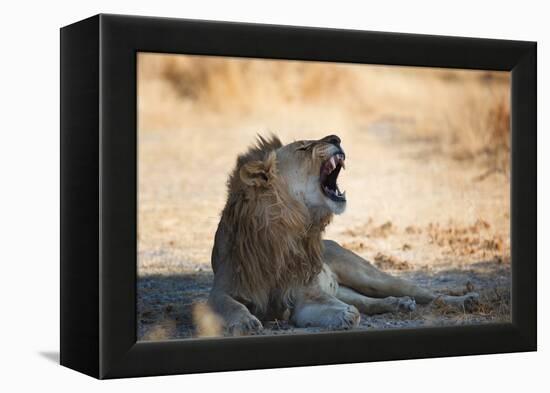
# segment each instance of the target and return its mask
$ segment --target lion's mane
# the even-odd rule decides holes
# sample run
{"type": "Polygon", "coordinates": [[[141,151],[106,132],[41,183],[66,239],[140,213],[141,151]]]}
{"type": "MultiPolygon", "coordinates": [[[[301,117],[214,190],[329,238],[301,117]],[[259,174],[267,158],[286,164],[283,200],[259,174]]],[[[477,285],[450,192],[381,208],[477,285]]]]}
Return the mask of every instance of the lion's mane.
{"type": "Polygon", "coordinates": [[[228,181],[228,199],[222,214],[220,226],[223,226],[224,238],[215,240],[226,242],[222,247],[228,254],[223,258],[225,263],[230,263],[232,295],[252,303],[260,311],[265,311],[270,302],[279,301],[287,306],[291,306],[293,289],[300,285],[306,284],[316,277],[322,269],[322,243],[321,234],[330,219],[329,216],[322,222],[309,216],[307,207],[291,197],[284,179],[277,173],[277,160],[275,150],[282,146],[281,141],[273,135],[270,139],[258,138],[257,144],[238,157],[236,166],[228,181]]]}

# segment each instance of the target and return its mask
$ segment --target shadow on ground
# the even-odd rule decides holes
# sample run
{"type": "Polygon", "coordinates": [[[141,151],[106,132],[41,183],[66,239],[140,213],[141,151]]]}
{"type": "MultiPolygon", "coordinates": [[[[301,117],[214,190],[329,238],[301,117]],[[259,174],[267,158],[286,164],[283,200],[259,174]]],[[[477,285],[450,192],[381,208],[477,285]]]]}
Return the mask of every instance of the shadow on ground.
{"type": "Polygon", "coordinates": [[[39,354],[41,356],[49,361],[59,364],[60,362],[60,356],[59,351],[40,351],[39,354]]]}
{"type": "MultiPolygon", "coordinates": [[[[442,294],[461,294],[471,290],[478,292],[481,298],[480,305],[473,312],[468,313],[463,310],[452,310],[433,304],[419,307],[412,313],[390,313],[372,316],[363,315],[359,329],[402,328],[506,322],[510,320],[510,298],[511,278],[509,264],[492,261],[482,261],[470,265],[463,269],[453,269],[433,271],[419,270],[393,273],[442,294]]],[[[193,305],[207,300],[213,279],[212,271],[172,275],[146,275],[138,278],[138,340],[159,340],[189,338],[196,334],[192,318],[193,305]]],[[[317,328],[297,329],[285,322],[277,321],[264,323],[263,335],[317,332],[322,330],[317,328]]]]}

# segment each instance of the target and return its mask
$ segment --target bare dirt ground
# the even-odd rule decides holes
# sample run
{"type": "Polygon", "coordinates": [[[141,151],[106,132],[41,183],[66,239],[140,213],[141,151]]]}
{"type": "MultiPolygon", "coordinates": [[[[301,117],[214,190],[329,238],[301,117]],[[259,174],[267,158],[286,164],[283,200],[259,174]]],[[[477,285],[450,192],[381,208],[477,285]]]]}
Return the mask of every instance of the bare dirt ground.
{"type": "MultiPolygon", "coordinates": [[[[382,269],[443,293],[462,293],[473,290],[481,294],[480,304],[471,312],[447,309],[436,302],[428,306],[420,306],[412,313],[392,313],[373,316],[363,315],[359,329],[396,328],[501,322],[510,320],[510,284],[509,179],[505,169],[487,163],[487,149],[477,150],[479,154],[465,154],[459,149],[448,149],[444,132],[423,133],[411,132],[411,125],[424,126],[422,121],[409,115],[400,105],[384,105],[384,110],[365,110],[365,116],[352,115],[326,100],[309,105],[288,104],[275,110],[265,105],[259,110],[241,109],[237,117],[214,111],[196,112],[183,104],[178,107],[178,122],[164,124],[153,116],[165,118],[149,98],[140,100],[139,158],[138,339],[143,340],[186,338],[197,335],[192,312],[195,305],[206,301],[212,282],[210,256],[214,235],[225,200],[225,182],[238,154],[253,142],[257,133],[276,132],[284,142],[300,139],[319,138],[334,132],[341,137],[347,155],[346,168],[339,182],[349,197],[347,211],[334,219],[327,231],[326,238],[335,240],[364,257],[382,269]]],[[[284,321],[270,321],[261,334],[282,334],[320,331],[316,329],[295,329],[284,321]]],[[[156,82],[146,85],[148,94],[157,87],[156,82]]]]}

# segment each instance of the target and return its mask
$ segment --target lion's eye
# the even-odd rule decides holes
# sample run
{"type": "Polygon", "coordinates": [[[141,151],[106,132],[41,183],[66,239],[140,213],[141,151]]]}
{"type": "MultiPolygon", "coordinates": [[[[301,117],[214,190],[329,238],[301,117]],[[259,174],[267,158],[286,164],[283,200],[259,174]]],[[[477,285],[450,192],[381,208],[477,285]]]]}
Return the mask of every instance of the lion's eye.
{"type": "Polygon", "coordinates": [[[307,151],[311,146],[311,144],[305,144],[301,146],[296,149],[296,151],[307,151]]]}

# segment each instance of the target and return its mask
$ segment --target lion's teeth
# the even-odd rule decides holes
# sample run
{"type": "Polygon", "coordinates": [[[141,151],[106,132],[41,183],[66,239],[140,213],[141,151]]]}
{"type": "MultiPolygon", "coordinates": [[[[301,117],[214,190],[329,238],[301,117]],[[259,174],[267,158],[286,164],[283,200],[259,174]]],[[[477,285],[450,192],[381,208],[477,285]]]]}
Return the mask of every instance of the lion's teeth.
{"type": "Polygon", "coordinates": [[[336,166],[334,157],[333,155],[330,159],[331,167],[331,169],[334,169],[336,166]]]}

